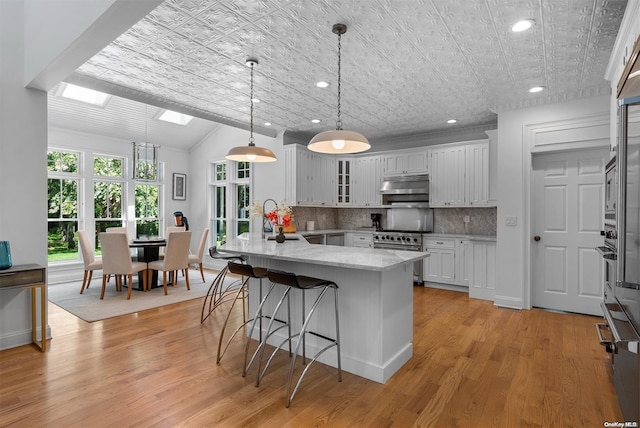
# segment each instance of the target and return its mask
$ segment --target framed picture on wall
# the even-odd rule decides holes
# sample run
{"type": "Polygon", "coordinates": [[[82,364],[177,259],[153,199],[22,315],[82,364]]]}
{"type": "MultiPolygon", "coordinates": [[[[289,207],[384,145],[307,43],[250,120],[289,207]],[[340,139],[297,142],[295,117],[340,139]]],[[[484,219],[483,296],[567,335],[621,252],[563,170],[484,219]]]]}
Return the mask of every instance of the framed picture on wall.
{"type": "Polygon", "coordinates": [[[178,173],[173,173],[173,193],[172,198],[175,200],[186,200],[186,181],[187,177],[186,174],[178,173]]]}

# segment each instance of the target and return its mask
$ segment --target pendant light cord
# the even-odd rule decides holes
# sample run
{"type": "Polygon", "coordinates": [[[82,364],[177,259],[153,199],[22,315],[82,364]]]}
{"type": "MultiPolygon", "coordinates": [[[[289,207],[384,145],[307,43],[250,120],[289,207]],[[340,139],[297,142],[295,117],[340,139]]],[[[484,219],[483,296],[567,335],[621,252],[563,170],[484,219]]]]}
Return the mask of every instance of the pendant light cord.
{"type": "Polygon", "coordinates": [[[341,111],[341,36],[342,32],[338,32],[338,72],[337,91],[338,89],[337,98],[337,115],[336,130],[342,130],[341,111]]]}
{"type": "Polygon", "coordinates": [[[253,95],[254,87],[254,64],[255,63],[251,62],[250,67],[251,71],[250,72],[250,98],[251,102],[250,107],[250,141],[249,145],[252,146],[254,145],[253,126],[253,119],[254,99],[253,95]]]}

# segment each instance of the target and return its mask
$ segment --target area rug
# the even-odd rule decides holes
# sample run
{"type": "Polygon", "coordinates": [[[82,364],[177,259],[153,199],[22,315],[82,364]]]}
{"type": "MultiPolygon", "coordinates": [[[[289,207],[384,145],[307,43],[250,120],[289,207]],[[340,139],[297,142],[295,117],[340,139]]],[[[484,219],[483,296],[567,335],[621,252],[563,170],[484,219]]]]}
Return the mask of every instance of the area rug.
{"type": "MultiPolygon", "coordinates": [[[[198,271],[190,271],[190,284],[191,290],[187,290],[184,279],[181,275],[175,287],[168,287],[168,295],[164,295],[163,286],[155,288],[148,292],[132,290],[131,300],[127,300],[127,290],[124,286],[122,292],[116,292],[113,280],[107,285],[104,299],[100,301],[101,281],[101,275],[93,279],[90,287],[80,294],[82,281],[48,285],[48,300],[63,309],[88,322],[92,322],[146,310],[184,301],[192,299],[203,298],[206,294],[217,272],[205,272],[205,282],[203,283],[198,271]]],[[[226,278],[225,283],[232,283],[234,278],[226,278]]]]}

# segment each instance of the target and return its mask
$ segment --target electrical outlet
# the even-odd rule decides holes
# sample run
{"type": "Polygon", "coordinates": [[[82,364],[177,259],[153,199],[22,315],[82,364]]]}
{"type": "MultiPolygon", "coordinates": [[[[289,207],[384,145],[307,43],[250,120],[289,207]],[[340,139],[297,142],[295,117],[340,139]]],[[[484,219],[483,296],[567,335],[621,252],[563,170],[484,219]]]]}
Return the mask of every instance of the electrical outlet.
{"type": "Polygon", "coordinates": [[[517,217],[513,216],[506,216],[505,219],[505,224],[506,226],[515,227],[517,224],[517,217]]]}
{"type": "Polygon", "coordinates": [[[469,223],[470,221],[470,217],[469,215],[465,215],[464,218],[464,223],[469,223]]]}

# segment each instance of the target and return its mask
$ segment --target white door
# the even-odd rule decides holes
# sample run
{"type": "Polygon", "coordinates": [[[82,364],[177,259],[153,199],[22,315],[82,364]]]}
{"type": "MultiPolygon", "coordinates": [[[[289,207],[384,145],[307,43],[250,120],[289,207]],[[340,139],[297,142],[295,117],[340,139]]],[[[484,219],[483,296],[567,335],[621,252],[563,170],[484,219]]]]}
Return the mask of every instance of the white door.
{"type": "Polygon", "coordinates": [[[607,149],[548,154],[534,155],[533,160],[532,223],[532,306],[593,315],[603,314],[599,305],[603,300],[603,261],[594,248],[603,245],[603,239],[600,234],[603,224],[604,202],[604,167],[609,157],[607,149]]]}

